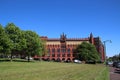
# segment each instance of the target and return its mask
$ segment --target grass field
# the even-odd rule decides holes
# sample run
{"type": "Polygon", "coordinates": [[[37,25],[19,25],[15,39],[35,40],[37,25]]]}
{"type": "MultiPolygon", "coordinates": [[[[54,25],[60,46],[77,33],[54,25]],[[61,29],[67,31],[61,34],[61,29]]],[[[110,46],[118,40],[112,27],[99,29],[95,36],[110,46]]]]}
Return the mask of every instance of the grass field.
{"type": "Polygon", "coordinates": [[[28,62],[30,63],[26,62],[0,62],[0,80],[109,80],[108,70],[109,69],[104,66],[105,65],[98,64],[94,65],[86,64],[82,64],[68,63],[64,63],[48,62],[28,62]]]}

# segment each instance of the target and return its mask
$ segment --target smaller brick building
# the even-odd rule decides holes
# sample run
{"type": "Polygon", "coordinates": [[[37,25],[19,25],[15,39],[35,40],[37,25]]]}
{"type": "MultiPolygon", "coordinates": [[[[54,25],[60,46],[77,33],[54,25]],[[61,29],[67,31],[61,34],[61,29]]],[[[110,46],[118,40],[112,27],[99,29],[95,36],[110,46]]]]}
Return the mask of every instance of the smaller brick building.
{"type": "Polygon", "coordinates": [[[101,60],[104,61],[105,59],[104,51],[104,47],[99,37],[93,37],[92,32],[89,37],[85,38],[67,38],[67,36],[63,33],[64,34],[60,35],[60,38],[49,38],[45,36],[40,37],[42,41],[43,39],[45,42],[46,47],[47,51],[41,58],[43,59],[54,60],[66,61],[67,60],[73,61],[76,57],[77,59],[77,53],[75,51],[76,47],[84,41],[92,44],[95,45],[96,48],[99,53],[101,60]]]}

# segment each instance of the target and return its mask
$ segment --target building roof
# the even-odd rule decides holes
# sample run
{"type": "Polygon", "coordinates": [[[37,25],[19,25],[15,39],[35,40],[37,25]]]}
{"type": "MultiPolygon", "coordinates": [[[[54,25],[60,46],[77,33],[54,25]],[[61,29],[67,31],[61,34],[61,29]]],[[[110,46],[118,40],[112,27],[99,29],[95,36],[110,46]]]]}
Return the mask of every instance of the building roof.
{"type": "MultiPolygon", "coordinates": [[[[88,38],[66,38],[66,41],[88,41],[90,39],[88,38]]],[[[47,41],[60,41],[60,38],[47,38],[47,41]]]]}

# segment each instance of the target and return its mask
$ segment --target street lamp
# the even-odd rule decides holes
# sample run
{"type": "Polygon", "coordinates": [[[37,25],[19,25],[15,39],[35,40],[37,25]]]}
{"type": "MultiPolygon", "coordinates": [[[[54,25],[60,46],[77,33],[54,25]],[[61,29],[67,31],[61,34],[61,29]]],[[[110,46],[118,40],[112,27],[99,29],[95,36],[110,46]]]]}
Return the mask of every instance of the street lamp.
{"type": "Polygon", "coordinates": [[[104,45],[104,49],[105,59],[105,63],[107,61],[106,54],[106,42],[108,42],[112,43],[112,41],[110,40],[105,40],[107,41],[103,41],[104,45]]]}

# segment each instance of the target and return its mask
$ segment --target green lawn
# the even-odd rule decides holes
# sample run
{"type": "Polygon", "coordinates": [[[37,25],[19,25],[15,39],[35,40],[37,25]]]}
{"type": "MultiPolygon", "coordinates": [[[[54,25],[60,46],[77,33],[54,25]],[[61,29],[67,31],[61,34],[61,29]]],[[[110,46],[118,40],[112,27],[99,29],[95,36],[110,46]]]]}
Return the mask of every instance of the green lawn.
{"type": "Polygon", "coordinates": [[[98,64],[94,65],[86,64],[82,64],[68,63],[64,63],[48,62],[0,62],[0,80],[109,80],[108,69],[108,67],[107,69],[104,65],[98,64]]]}

